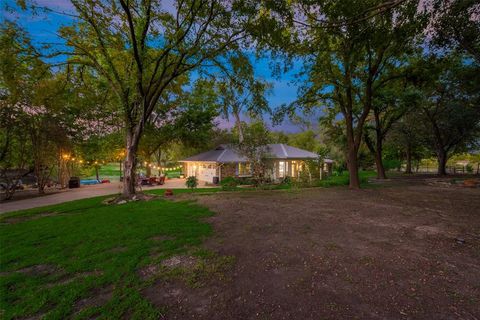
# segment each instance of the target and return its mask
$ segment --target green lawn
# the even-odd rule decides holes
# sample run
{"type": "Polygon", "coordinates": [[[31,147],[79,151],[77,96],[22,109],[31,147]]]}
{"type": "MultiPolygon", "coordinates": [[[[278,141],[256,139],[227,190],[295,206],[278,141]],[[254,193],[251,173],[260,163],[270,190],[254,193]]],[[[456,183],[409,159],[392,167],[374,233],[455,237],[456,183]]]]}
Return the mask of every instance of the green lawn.
{"type": "Polygon", "coordinates": [[[141,290],[147,283],[138,276],[138,268],[185,251],[192,255],[209,256],[199,247],[203,239],[211,234],[211,227],[199,219],[212,214],[206,209],[191,203],[154,200],[147,202],[132,202],[122,205],[109,206],[102,204],[103,197],[82,200],[3,215],[0,221],[1,262],[0,267],[0,318],[5,319],[15,319],[20,317],[46,315],[48,319],[62,319],[73,316],[80,319],[98,316],[117,320],[127,313],[135,319],[157,319],[161,313],[139,294],[141,290]],[[78,301],[93,296],[104,288],[113,288],[113,296],[104,305],[79,308],[78,301]],[[49,217],[39,215],[48,213],[49,217]],[[157,253],[153,259],[152,252],[157,253]]]}
{"type": "MultiPolygon", "coordinates": [[[[349,173],[346,171],[339,175],[332,175],[323,180],[319,181],[316,185],[320,187],[325,187],[342,186],[349,185],[349,173]]],[[[359,174],[361,185],[364,186],[368,183],[368,179],[376,176],[376,175],[375,171],[359,171],[359,174]]]]}
{"type": "MultiPolygon", "coordinates": [[[[174,195],[178,194],[191,193],[212,193],[222,191],[222,188],[218,187],[213,187],[215,188],[204,188],[186,189],[188,188],[180,189],[168,189],[172,191],[174,195]]],[[[167,189],[155,189],[151,190],[146,190],[145,192],[149,194],[160,195],[164,195],[164,194],[167,189]]]]}
{"type": "MultiPolygon", "coordinates": [[[[120,176],[120,170],[119,163],[109,163],[100,166],[99,171],[99,175],[100,179],[118,180],[120,176]]],[[[166,176],[169,178],[179,178],[180,174],[181,174],[181,170],[170,170],[165,172],[166,176]]],[[[94,179],[96,178],[93,168],[90,174],[84,179],[94,179]]],[[[140,167],[137,171],[145,174],[145,169],[140,167]]],[[[158,174],[158,170],[152,170],[153,174],[158,174]]]]}
{"type": "MultiPolygon", "coordinates": [[[[0,318],[5,319],[14,319],[32,316],[44,316],[48,319],[63,319],[67,317],[82,319],[97,316],[117,319],[127,314],[135,319],[156,319],[161,316],[161,311],[153,307],[139,292],[149,283],[137,275],[140,267],[152,264],[158,265],[162,260],[177,254],[186,253],[199,257],[204,265],[207,260],[214,265],[222,265],[223,258],[201,249],[202,240],[212,233],[211,226],[200,220],[212,214],[207,209],[189,202],[174,202],[158,199],[146,202],[132,202],[121,205],[106,205],[101,202],[107,197],[97,197],[51,206],[4,214],[0,218],[0,318]],[[108,287],[113,294],[104,304],[79,306],[79,302],[97,294],[108,287]]],[[[348,184],[348,175],[330,177],[319,184],[325,187],[348,184]]],[[[200,188],[194,189],[173,189],[174,194],[187,193],[208,193],[221,191],[221,188],[200,188]]],[[[187,276],[196,284],[203,275],[192,274],[187,276]]],[[[365,171],[361,176],[364,183],[373,173],[365,171]]],[[[151,194],[163,195],[165,189],[146,191],[151,194]]],[[[280,185],[275,188],[288,189],[291,185],[280,185]]],[[[253,191],[254,189],[237,188],[236,191],[253,191]]]]}

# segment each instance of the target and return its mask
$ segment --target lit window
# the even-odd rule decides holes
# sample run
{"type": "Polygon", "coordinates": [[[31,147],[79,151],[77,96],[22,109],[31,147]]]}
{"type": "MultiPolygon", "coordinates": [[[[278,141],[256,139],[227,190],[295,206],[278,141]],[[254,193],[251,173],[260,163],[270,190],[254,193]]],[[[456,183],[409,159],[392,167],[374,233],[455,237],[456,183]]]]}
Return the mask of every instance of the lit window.
{"type": "Polygon", "coordinates": [[[285,175],[285,162],[283,161],[279,161],[279,177],[284,177],[285,175]]]}
{"type": "Polygon", "coordinates": [[[251,164],[249,163],[239,163],[238,166],[237,170],[237,174],[240,176],[245,175],[251,175],[251,164]]]}

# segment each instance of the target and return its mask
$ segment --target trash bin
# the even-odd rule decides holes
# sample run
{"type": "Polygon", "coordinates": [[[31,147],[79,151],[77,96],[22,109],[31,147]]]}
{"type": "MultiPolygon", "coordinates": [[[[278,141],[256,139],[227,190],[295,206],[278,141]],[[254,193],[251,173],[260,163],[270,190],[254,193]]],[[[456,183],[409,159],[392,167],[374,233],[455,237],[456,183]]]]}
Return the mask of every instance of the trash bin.
{"type": "Polygon", "coordinates": [[[214,178],[213,176],[213,184],[219,184],[219,177],[215,176],[214,178]]]}
{"type": "Polygon", "coordinates": [[[80,186],[80,178],[78,177],[71,177],[68,184],[69,188],[79,188],[80,186]]]}

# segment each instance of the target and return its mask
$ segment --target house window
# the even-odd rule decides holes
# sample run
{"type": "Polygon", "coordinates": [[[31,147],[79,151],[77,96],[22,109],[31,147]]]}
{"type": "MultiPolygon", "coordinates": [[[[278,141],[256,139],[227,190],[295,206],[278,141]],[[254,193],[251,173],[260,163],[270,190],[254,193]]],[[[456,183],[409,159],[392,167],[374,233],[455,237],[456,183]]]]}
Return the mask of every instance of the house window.
{"type": "Polygon", "coordinates": [[[278,162],[279,166],[279,177],[285,177],[286,167],[286,162],[282,161],[280,161],[278,162]]]}
{"type": "Polygon", "coordinates": [[[238,163],[237,170],[237,172],[236,172],[238,176],[247,176],[252,174],[251,169],[251,164],[249,163],[238,163]]]}

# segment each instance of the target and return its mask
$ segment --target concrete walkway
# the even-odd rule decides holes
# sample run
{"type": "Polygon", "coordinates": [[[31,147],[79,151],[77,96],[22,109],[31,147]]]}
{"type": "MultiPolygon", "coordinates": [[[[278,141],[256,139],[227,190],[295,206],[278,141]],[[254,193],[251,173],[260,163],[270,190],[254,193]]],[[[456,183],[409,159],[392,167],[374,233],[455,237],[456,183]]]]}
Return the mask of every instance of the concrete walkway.
{"type": "MultiPolygon", "coordinates": [[[[106,184],[102,184],[87,186],[83,186],[77,189],[69,189],[53,194],[18,200],[13,199],[12,201],[0,202],[0,213],[15,211],[50,205],[57,204],[74,200],[89,198],[93,197],[120,193],[122,186],[119,181],[106,184]]],[[[156,186],[142,186],[143,191],[155,189],[172,189],[185,188],[185,179],[168,179],[164,185],[156,186]]]]}

